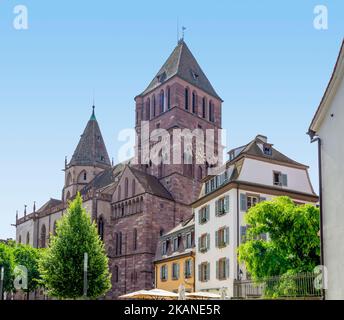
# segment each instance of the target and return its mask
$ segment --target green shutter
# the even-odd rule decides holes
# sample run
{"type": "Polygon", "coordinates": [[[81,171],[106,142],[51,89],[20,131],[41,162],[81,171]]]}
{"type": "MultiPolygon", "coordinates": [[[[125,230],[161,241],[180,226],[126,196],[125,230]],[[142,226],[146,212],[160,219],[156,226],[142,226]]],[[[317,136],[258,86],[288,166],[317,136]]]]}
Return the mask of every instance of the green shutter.
{"type": "Polygon", "coordinates": [[[218,236],[219,234],[217,230],[215,233],[215,243],[216,247],[219,247],[219,237],[218,236]]]}
{"type": "Polygon", "coordinates": [[[229,277],[229,269],[230,271],[229,267],[230,269],[229,260],[227,257],[226,262],[225,269],[226,279],[230,278],[229,277]]]}
{"type": "Polygon", "coordinates": [[[225,212],[228,213],[229,211],[229,196],[227,195],[224,200],[224,202],[225,212]]]}
{"type": "Polygon", "coordinates": [[[210,234],[207,234],[207,250],[211,249],[210,248],[210,234]]]}
{"type": "Polygon", "coordinates": [[[215,202],[215,215],[218,216],[219,214],[219,202],[217,199],[215,202]]]}
{"type": "Polygon", "coordinates": [[[199,264],[198,267],[198,273],[199,281],[203,282],[201,281],[203,281],[202,276],[202,270],[201,266],[203,265],[199,264]]]}
{"type": "Polygon", "coordinates": [[[208,261],[207,266],[207,281],[211,280],[210,279],[210,264],[208,261]]]}
{"type": "Polygon", "coordinates": [[[240,194],[240,205],[241,211],[247,211],[247,199],[245,194],[240,194]]]}
{"type": "Polygon", "coordinates": [[[209,221],[210,219],[210,207],[208,204],[206,207],[206,220],[209,221]]]}
{"type": "Polygon", "coordinates": [[[198,240],[198,251],[201,252],[201,237],[199,237],[198,240]]]}
{"type": "Polygon", "coordinates": [[[227,246],[229,243],[229,227],[226,227],[225,232],[225,242],[227,246]]]}

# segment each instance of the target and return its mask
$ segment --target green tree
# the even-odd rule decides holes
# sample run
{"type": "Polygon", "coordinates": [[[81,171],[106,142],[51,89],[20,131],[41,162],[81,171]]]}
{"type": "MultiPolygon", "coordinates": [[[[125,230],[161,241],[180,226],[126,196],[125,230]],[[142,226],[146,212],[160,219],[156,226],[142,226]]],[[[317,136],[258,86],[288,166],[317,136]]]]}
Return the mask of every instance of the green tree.
{"type": "Polygon", "coordinates": [[[319,213],[319,209],[312,205],[307,204],[303,205],[296,205],[289,197],[278,197],[270,201],[262,202],[251,208],[245,216],[246,223],[249,227],[247,233],[247,241],[239,247],[238,251],[239,255],[239,261],[245,264],[247,270],[251,275],[253,280],[258,281],[262,280],[268,277],[278,276],[288,273],[288,275],[304,272],[311,272],[320,262],[319,213]],[[270,241],[265,241],[260,238],[261,234],[268,234],[270,241]]]}
{"type": "Polygon", "coordinates": [[[70,203],[67,214],[57,223],[56,236],[52,236],[50,246],[43,254],[39,267],[45,288],[47,289],[50,296],[56,297],[62,299],[75,299],[83,297],[83,279],[84,253],[88,253],[88,297],[93,299],[101,296],[107,292],[111,287],[110,275],[108,265],[108,259],[105,253],[104,245],[98,234],[96,224],[91,222],[90,217],[82,206],[82,199],[79,193],[75,200],[70,203]]]}
{"type": "Polygon", "coordinates": [[[27,277],[28,275],[27,284],[27,290],[23,290],[27,295],[27,299],[29,299],[29,293],[35,290],[39,287],[40,283],[40,274],[38,265],[41,254],[41,249],[37,249],[30,246],[22,245],[19,244],[13,248],[14,261],[17,266],[25,266],[27,270],[27,277]]]}
{"type": "Polygon", "coordinates": [[[4,292],[10,292],[13,290],[13,286],[14,274],[13,275],[14,267],[14,260],[13,251],[12,247],[9,246],[3,243],[0,243],[0,271],[3,266],[4,268],[4,279],[3,288],[4,292]]]}

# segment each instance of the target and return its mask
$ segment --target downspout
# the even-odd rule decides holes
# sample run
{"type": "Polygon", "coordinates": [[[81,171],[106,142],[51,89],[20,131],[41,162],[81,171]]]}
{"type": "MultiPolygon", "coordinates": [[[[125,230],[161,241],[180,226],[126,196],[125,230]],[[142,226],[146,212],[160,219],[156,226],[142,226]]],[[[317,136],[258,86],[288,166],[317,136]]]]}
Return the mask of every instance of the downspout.
{"type": "MultiPolygon", "coordinates": [[[[237,237],[236,242],[237,240],[236,246],[236,250],[238,249],[239,245],[239,220],[240,214],[239,191],[239,184],[237,184],[237,224],[236,222],[237,228],[237,237]]],[[[237,280],[241,280],[239,278],[239,276],[240,271],[238,258],[238,253],[236,251],[237,261],[237,277],[236,275],[237,280]]]]}
{"type": "MultiPolygon", "coordinates": [[[[323,268],[325,265],[324,257],[323,236],[323,202],[322,189],[323,191],[322,184],[322,159],[321,144],[321,140],[319,136],[314,136],[314,133],[310,133],[311,139],[311,143],[318,141],[318,164],[319,186],[319,199],[320,221],[320,263],[323,268]]],[[[325,289],[323,288],[322,290],[323,300],[325,300],[325,289]]]]}

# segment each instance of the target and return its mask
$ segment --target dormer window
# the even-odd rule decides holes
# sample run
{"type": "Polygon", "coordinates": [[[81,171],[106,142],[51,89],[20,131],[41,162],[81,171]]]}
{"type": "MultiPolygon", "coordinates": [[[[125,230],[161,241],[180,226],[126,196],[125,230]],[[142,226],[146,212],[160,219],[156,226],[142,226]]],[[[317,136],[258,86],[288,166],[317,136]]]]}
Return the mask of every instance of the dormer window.
{"type": "Polygon", "coordinates": [[[191,69],[192,76],[195,81],[197,81],[198,80],[199,76],[197,73],[192,70],[191,69]]]}
{"type": "Polygon", "coordinates": [[[166,72],[165,72],[161,73],[161,74],[157,76],[159,82],[161,83],[165,81],[166,77],[166,72]]]}
{"type": "Polygon", "coordinates": [[[263,151],[265,155],[271,156],[272,154],[272,149],[271,145],[265,144],[263,146],[263,151]]]}

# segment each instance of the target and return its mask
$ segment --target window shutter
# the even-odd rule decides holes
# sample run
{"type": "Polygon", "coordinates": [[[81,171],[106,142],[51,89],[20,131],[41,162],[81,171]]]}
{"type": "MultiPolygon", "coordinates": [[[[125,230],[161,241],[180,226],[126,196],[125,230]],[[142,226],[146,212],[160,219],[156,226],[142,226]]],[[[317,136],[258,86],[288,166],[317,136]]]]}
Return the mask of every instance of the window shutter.
{"type": "Polygon", "coordinates": [[[219,236],[218,238],[219,233],[217,230],[215,233],[215,241],[216,245],[215,243],[216,247],[219,247],[219,236]]]}
{"type": "Polygon", "coordinates": [[[229,196],[228,195],[226,196],[224,201],[225,201],[224,205],[225,209],[225,212],[228,213],[229,211],[229,196]]]}
{"type": "Polygon", "coordinates": [[[201,249],[201,237],[199,237],[198,240],[198,250],[200,253],[201,249]]]}
{"type": "Polygon", "coordinates": [[[206,277],[207,281],[210,280],[210,264],[208,261],[207,266],[207,276],[206,277]]]}
{"type": "Polygon", "coordinates": [[[190,260],[189,265],[189,269],[190,267],[189,271],[191,272],[189,272],[190,276],[192,276],[194,272],[193,270],[194,266],[193,268],[194,265],[193,260],[190,259],[189,262],[190,260]]]}
{"type": "Polygon", "coordinates": [[[286,174],[282,174],[282,186],[287,186],[288,185],[287,176],[286,174]]]}
{"type": "Polygon", "coordinates": [[[225,242],[227,246],[229,243],[229,227],[226,227],[225,232],[225,242]]]}
{"type": "Polygon", "coordinates": [[[176,266],[176,278],[179,279],[180,275],[180,266],[178,263],[176,266]]]}
{"type": "Polygon", "coordinates": [[[207,234],[207,250],[211,249],[210,248],[210,234],[207,234]]]}
{"type": "Polygon", "coordinates": [[[226,261],[225,270],[225,274],[227,280],[229,277],[229,267],[230,267],[229,263],[229,259],[227,257],[226,261]]]}
{"type": "Polygon", "coordinates": [[[216,200],[215,205],[215,215],[218,216],[219,214],[219,202],[220,201],[216,200]]]}
{"type": "Polygon", "coordinates": [[[209,204],[206,208],[206,220],[209,221],[210,217],[210,208],[209,204]]]}
{"type": "Polygon", "coordinates": [[[199,281],[202,281],[202,271],[201,264],[199,264],[198,267],[198,275],[199,281]]]}
{"type": "Polygon", "coordinates": [[[199,224],[201,224],[201,210],[198,211],[198,216],[199,224]]]}
{"type": "Polygon", "coordinates": [[[162,271],[163,267],[160,267],[160,280],[163,280],[163,269],[162,271]]]}
{"type": "Polygon", "coordinates": [[[219,262],[217,259],[216,264],[216,279],[217,279],[221,278],[219,276],[219,262]]]}
{"type": "Polygon", "coordinates": [[[240,194],[240,201],[241,211],[247,211],[247,202],[246,195],[244,194],[240,194]]]}

